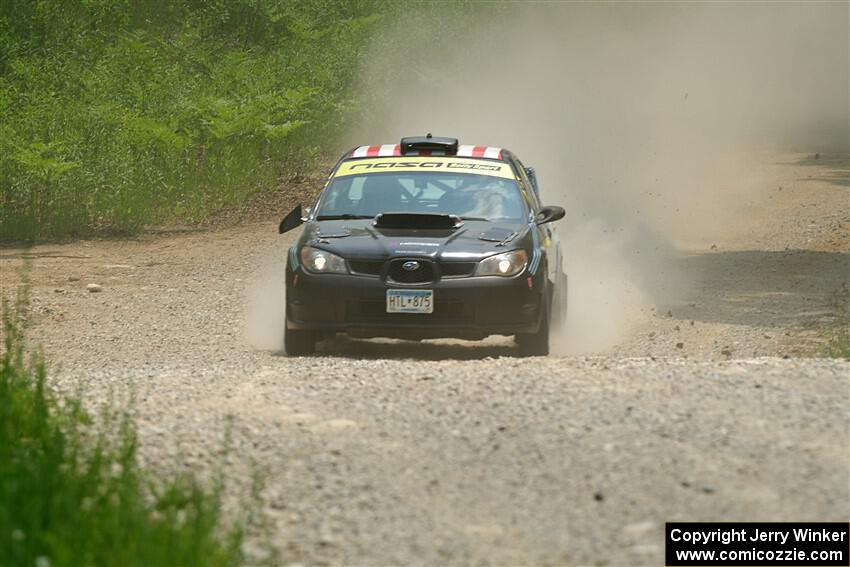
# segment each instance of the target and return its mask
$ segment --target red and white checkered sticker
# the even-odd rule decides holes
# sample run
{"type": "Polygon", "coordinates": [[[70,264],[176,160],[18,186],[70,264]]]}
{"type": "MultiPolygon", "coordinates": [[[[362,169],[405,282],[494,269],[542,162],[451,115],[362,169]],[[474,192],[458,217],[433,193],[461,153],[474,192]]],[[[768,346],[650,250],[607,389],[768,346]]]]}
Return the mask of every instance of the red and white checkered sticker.
{"type": "MultiPolygon", "coordinates": [[[[354,158],[375,157],[382,157],[401,156],[400,144],[389,144],[385,145],[377,145],[361,146],[353,150],[350,157],[354,158]]],[[[459,145],[456,157],[463,157],[484,158],[502,160],[502,149],[498,147],[467,145],[459,145]]],[[[444,151],[438,150],[418,150],[407,155],[428,156],[439,156],[446,155],[444,151]]]]}
{"type": "Polygon", "coordinates": [[[387,145],[382,145],[360,146],[352,152],[351,157],[357,158],[366,157],[377,157],[400,156],[400,144],[389,144],[387,145]]]}
{"type": "Polygon", "coordinates": [[[502,149],[498,147],[467,145],[460,145],[457,154],[458,157],[480,157],[492,159],[502,159],[501,153],[502,149]]]}

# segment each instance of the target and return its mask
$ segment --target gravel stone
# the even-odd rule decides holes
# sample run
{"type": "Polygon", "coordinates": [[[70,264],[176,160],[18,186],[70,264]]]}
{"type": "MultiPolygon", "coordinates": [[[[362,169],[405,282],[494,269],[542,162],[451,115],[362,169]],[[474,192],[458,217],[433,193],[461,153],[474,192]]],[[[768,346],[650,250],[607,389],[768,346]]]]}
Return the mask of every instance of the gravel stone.
{"type": "MultiPolygon", "coordinates": [[[[682,260],[702,277],[693,297],[648,309],[627,338],[603,352],[520,359],[512,339],[494,336],[484,342],[360,340],[337,337],[323,343],[317,356],[288,358],[279,352],[280,327],[270,320],[267,346],[259,349],[244,330],[253,282],[265,282],[266,312],[272,320],[283,301],[282,269],[293,235],[278,236],[273,222],[204,231],[33,247],[31,336],[45,347],[53,389],[83,394],[86,408],[127,407],[138,424],[141,462],[165,474],[190,470],[213,483],[218,467],[229,477],[225,512],[237,517],[255,471],[265,478],[261,500],[273,543],[288,564],[557,564],[662,565],[664,522],[679,520],[847,521],[850,447],[847,415],[850,362],[809,357],[818,349],[818,325],[828,320],[831,294],[847,278],[846,195],[783,179],[788,191],[776,193],[762,223],[754,218],[748,237],[734,235],[682,260]],[[109,283],[109,292],[94,300],[82,294],[52,292],[74,278],[68,272],[109,283]],[[831,247],[828,255],[807,252],[819,245],[831,247]],[[756,237],[766,247],[753,254],[756,237]]],[[[17,287],[15,254],[0,255],[0,279],[4,296],[11,297],[17,287]]],[[[251,534],[245,549],[258,559],[263,553],[259,534],[251,534]]]]}

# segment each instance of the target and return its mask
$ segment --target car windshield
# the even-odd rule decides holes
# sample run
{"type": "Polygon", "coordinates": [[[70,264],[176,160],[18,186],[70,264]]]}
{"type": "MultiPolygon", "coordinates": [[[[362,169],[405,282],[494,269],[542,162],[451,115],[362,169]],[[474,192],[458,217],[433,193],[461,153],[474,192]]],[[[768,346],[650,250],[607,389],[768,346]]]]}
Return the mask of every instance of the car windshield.
{"type": "Polygon", "coordinates": [[[502,220],[512,220],[521,221],[525,215],[522,195],[515,181],[511,179],[466,173],[428,172],[388,172],[336,177],[324,192],[317,213],[317,219],[371,218],[380,213],[418,213],[451,214],[462,218],[493,221],[502,220]]]}

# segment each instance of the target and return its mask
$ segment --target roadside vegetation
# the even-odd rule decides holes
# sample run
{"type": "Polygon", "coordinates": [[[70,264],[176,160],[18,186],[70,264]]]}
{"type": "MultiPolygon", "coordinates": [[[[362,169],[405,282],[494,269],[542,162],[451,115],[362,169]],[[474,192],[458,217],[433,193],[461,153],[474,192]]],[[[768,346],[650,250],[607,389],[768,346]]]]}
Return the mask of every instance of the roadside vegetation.
{"type": "Polygon", "coordinates": [[[151,225],[194,222],[276,187],[280,179],[312,174],[322,159],[336,155],[341,136],[374,95],[363,81],[361,64],[371,53],[390,52],[420,58],[433,49],[457,49],[454,43],[442,41],[470,24],[469,14],[486,11],[462,0],[435,3],[382,0],[173,0],[166,2],[135,0],[5,0],[0,3],[0,240],[29,240],[80,236],[94,233],[131,234],[151,225]],[[397,34],[400,21],[410,22],[409,33],[397,34]]]}
{"type": "Polygon", "coordinates": [[[26,300],[22,295],[14,307],[4,301],[2,314],[3,350],[0,359],[0,565],[58,566],[65,565],[191,565],[222,566],[242,564],[243,521],[223,526],[221,510],[221,485],[206,489],[192,476],[162,479],[140,468],[137,458],[137,442],[134,425],[127,417],[114,416],[104,423],[115,427],[107,432],[102,424],[97,427],[76,398],[50,394],[45,364],[40,354],[28,352],[24,332],[26,325],[26,300]]]}
{"type": "Polygon", "coordinates": [[[850,359],[850,289],[845,283],[842,287],[834,292],[831,301],[831,305],[834,315],[834,324],[829,327],[825,332],[825,343],[822,349],[822,354],[831,358],[839,358],[850,359]]]}
{"type": "Polygon", "coordinates": [[[356,107],[351,88],[359,55],[376,29],[402,8],[384,0],[319,1],[303,2],[240,0],[176,0],[162,3],[127,0],[4,0],[0,10],[0,239],[23,240],[81,235],[94,232],[131,233],[151,224],[197,221],[209,213],[239,203],[257,191],[274,187],[279,176],[303,172],[330,148],[356,107]]]}
{"type": "Polygon", "coordinates": [[[839,358],[850,359],[850,330],[845,329],[836,329],[829,332],[827,336],[827,341],[823,351],[826,356],[832,358],[839,358]]]}

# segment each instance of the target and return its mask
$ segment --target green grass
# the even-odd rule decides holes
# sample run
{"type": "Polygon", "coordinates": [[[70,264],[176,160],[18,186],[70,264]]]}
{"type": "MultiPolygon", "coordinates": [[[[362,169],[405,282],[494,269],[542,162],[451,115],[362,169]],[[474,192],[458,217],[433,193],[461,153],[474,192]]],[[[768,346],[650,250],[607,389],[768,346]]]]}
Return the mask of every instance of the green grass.
{"type": "Polygon", "coordinates": [[[0,240],[32,240],[72,237],[96,233],[134,234],[148,226],[195,222],[277,186],[281,179],[313,173],[320,161],[337,157],[339,140],[356,120],[372,123],[382,120],[382,105],[396,103],[383,96],[402,75],[399,68],[435,60],[447,62],[466,38],[470,25],[483,25],[486,14],[503,12],[495,5],[457,0],[442,2],[369,0],[5,0],[0,3],[0,240]],[[392,54],[387,63],[364,65],[387,54],[392,54]]]}
{"type": "Polygon", "coordinates": [[[3,303],[4,350],[0,359],[0,566],[120,565],[125,566],[177,565],[225,566],[241,564],[243,528],[239,525],[226,528],[222,526],[220,484],[210,490],[203,487],[189,474],[175,479],[158,478],[140,468],[137,458],[137,438],[133,424],[127,417],[110,419],[97,428],[76,398],[51,396],[46,384],[46,366],[40,354],[28,355],[25,343],[25,301],[19,301],[14,309],[3,303]]]}
{"type": "Polygon", "coordinates": [[[828,357],[833,358],[839,358],[850,359],[850,331],[847,328],[834,330],[828,333],[825,346],[823,348],[823,354],[828,357]]]}
{"type": "Polygon", "coordinates": [[[310,169],[318,156],[328,152],[356,106],[351,87],[358,54],[392,4],[381,0],[318,0],[294,3],[284,0],[174,0],[167,2],[136,0],[4,0],[0,10],[0,239],[29,239],[82,235],[93,231],[131,233],[151,224],[197,220],[212,212],[238,203],[257,191],[274,187],[278,178],[310,169]]]}
{"type": "Polygon", "coordinates": [[[845,282],[839,289],[834,291],[830,300],[830,306],[833,312],[832,323],[828,329],[824,331],[824,344],[822,348],[822,354],[826,357],[850,359],[850,289],[845,282]]]}

